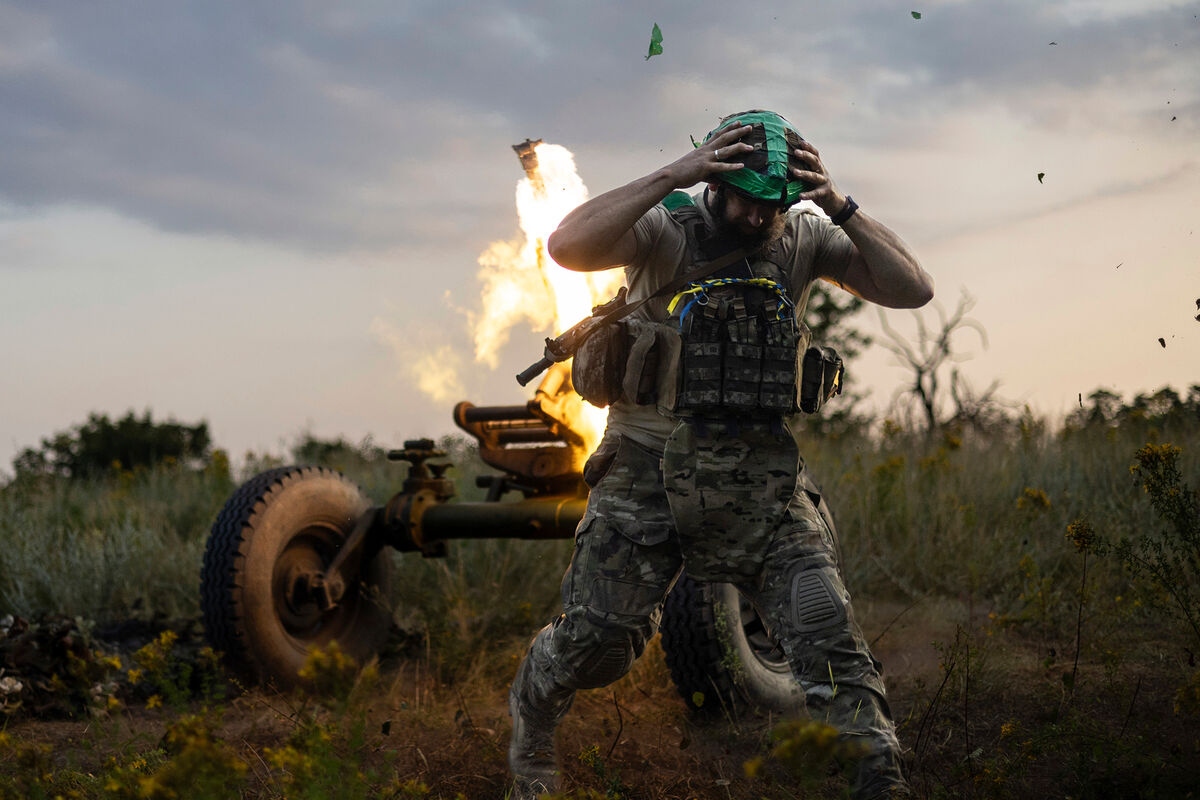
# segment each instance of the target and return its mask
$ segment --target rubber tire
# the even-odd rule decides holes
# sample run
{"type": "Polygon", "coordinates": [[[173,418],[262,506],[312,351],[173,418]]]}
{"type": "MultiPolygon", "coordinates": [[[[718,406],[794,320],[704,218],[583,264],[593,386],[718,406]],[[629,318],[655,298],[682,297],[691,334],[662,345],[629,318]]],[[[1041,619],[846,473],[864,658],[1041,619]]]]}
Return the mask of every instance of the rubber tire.
{"type": "Polygon", "coordinates": [[[300,683],[298,675],[310,648],[336,641],[342,651],[362,664],[378,651],[389,633],[392,613],[384,606],[389,593],[388,558],[382,553],[363,566],[358,580],[347,580],[346,594],[335,608],[323,613],[310,601],[298,606],[287,602],[284,577],[289,565],[301,564],[306,568],[328,565],[362,513],[371,505],[359,487],[339,473],[320,467],[285,467],[264,472],[247,481],[228,500],[212,526],[201,571],[201,602],[207,641],[223,654],[228,664],[251,679],[293,687],[300,683]]]}
{"type": "MultiPolygon", "coordinates": [[[[676,688],[692,710],[702,713],[732,713],[766,711],[782,714],[797,714],[804,708],[804,694],[794,677],[782,651],[770,636],[757,612],[732,584],[703,584],[692,580],[683,572],[665,601],[660,628],[665,659],[676,688]]],[[[832,533],[840,563],[840,544],[831,511],[807,470],[801,470],[799,483],[807,492],[832,533]]]]}
{"type": "Polygon", "coordinates": [[[660,630],[666,662],[676,688],[691,709],[701,713],[732,713],[770,711],[781,714],[797,713],[804,707],[804,696],[783,654],[769,638],[756,612],[732,584],[705,584],[694,581],[683,572],[665,602],[660,630]]]}

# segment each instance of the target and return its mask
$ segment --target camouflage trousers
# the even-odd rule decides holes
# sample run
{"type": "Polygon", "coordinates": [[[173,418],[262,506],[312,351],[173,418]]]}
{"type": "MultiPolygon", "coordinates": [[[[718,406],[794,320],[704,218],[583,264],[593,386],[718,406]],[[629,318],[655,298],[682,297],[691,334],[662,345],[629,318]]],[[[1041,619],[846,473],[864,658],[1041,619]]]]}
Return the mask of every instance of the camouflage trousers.
{"type": "MultiPolygon", "coordinates": [[[[563,614],[535,636],[512,692],[526,715],[552,727],[566,711],[577,690],[606,686],[625,674],[657,630],[663,602],[686,562],[665,488],[659,454],[610,431],[585,468],[585,479],[592,488],[585,515],[577,529],[574,555],[562,582],[563,614]]],[[[868,755],[860,762],[854,797],[885,797],[904,786],[899,767],[899,749],[880,671],[855,620],[837,562],[837,544],[810,496],[797,482],[798,458],[790,480],[791,491],[760,554],[761,568],[730,581],[753,602],[787,655],[811,717],[837,727],[845,738],[862,742],[868,755]]]]}

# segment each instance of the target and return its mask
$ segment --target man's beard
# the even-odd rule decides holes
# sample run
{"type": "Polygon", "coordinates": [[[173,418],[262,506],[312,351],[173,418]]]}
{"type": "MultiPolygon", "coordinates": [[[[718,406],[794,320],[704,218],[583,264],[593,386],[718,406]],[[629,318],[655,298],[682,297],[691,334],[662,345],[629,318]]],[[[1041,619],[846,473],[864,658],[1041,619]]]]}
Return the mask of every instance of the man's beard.
{"type": "Polygon", "coordinates": [[[759,253],[769,245],[779,239],[786,229],[787,213],[778,214],[770,224],[751,232],[744,232],[726,218],[725,187],[718,188],[711,212],[715,227],[714,235],[722,239],[733,242],[753,255],[759,253]]]}

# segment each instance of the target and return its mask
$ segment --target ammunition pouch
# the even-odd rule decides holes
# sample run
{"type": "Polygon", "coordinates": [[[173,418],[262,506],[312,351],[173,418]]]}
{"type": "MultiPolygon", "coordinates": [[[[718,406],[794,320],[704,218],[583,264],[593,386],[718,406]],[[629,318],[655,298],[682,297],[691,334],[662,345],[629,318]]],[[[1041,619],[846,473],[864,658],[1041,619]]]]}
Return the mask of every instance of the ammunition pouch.
{"type": "Polygon", "coordinates": [[[761,285],[730,292],[695,290],[696,296],[683,305],[679,314],[679,334],[682,340],[677,396],[671,410],[677,414],[695,416],[777,417],[794,412],[797,407],[798,354],[807,342],[808,330],[795,321],[792,307],[777,287],[774,293],[762,290],[761,285]]]}
{"type": "Polygon", "coordinates": [[[808,348],[803,358],[800,392],[800,410],[808,414],[817,413],[828,400],[841,393],[844,370],[843,361],[832,348],[814,345],[808,348]]]}
{"type": "Polygon", "coordinates": [[[804,348],[810,335],[806,327],[794,324],[790,317],[729,317],[737,302],[712,301],[691,315],[683,333],[671,325],[632,318],[605,326],[584,342],[574,357],[571,374],[574,388],[587,402],[602,409],[622,399],[638,405],[656,404],[663,415],[740,416],[778,416],[799,411],[816,414],[831,398],[841,393],[845,366],[834,348],[816,345],[804,348]]]}
{"type": "Polygon", "coordinates": [[[618,400],[623,387],[625,364],[628,349],[626,328],[623,321],[603,326],[583,342],[575,354],[571,365],[571,377],[574,390],[585,400],[598,408],[604,408],[618,400]]]}
{"type": "Polygon", "coordinates": [[[641,406],[660,403],[662,398],[674,398],[674,379],[679,358],[679,335],[666,325],[639,319],[626,319],[605,326],[588,338],[575,354],[572,366],[572,382],[575,389],[585,401],[602,408],[622,399],[641,406]]]}

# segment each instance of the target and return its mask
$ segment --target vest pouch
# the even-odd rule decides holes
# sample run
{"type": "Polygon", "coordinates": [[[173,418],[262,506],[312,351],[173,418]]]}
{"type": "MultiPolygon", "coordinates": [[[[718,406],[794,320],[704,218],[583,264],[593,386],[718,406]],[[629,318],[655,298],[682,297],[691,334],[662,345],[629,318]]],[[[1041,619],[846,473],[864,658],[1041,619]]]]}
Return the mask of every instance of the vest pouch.
{"type": "Polygon", "coordinates": [[[622,390],[627,354],[627,330],[624,321],[605,325],[584,341],[574,356],[571,369],[571,378],[574,389],[584,400],[599,408],[604,408],[620,399],[622,390]]]}
{"type": "Polygon", "coordinates": [[[817,413],[828,400],[841,392],[844,367],[842,360],[833,348],[814,345],[807,349],[803,360],[800,399],[800,409],[807,414],[817,413]]]}
{"type": "Polygon", "coordinates": [[[764,307],[764,341],[759,404],[765,410],[781,414],[793,414],[798,407],[800,365],[804,348],[807,344],[810,335],[806,327],[796,322],[791,308],[783,308],[778,303],[764,307]]]}
{"type": "MultiPolygon", "coordinates": [[[[678,368],[678,334],[667,325],[640,319],[625,320],[627,331],[628,353],[624,371],[622,398],[637,405],[656,405],[664,394],[666,381],[663,371],[678,368]]],[[[671,371],[670,379],[672,402],[674,393],[673,383],[675,376],[671,371]]]]}
{"type": "Polygon", "coordinates": [[[721,406],[731,411],[753,411],[759,408],[759,400],[763,347],[760,337],[761,320],[758,316],[747,313],[744,299],[739,297],[731,300],[725,326],[726,343],[722,355],[721,406]]]}
{"type": "Polygon", "coordinates": [[[657,324],[656,339],[658,350],[656,385],[656,404],[658,413],[670,417],[675,415],[681,374],[682,352],[682,342],[678,329],[668,324],[657,324]]]}
{"type": "Polygon", "coordinates": [[[726,303],[711,297],[708,302],[696,305],[687,317],[681,330],[680,375],[675,410],[679,412],[719,412],[722,406],[722,357],[726,303]]]}

